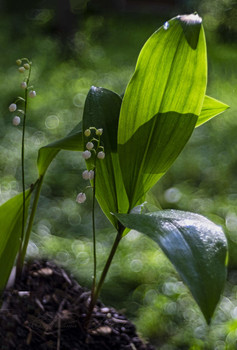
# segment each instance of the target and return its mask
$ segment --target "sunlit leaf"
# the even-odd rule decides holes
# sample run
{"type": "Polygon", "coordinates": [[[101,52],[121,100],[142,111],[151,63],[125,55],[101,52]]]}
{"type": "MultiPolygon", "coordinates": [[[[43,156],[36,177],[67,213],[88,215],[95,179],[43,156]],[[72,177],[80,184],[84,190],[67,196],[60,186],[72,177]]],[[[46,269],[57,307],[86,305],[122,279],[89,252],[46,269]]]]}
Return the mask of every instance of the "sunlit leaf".
{"type": "MultiPolygon", "coordinates": [[[[117,137],[118,121],[121,104],[121,100],[120,96],[113,92],[103,88],[92,87],[89,92],[85,104],[83,118],[83,130],[87,130],[90,126],[104,129],[101,137],[101,141],[104,147],[105,155],[105,159],[96,161],[96,197],[103,211],[113,224],[117,228],[117,220],[110,212],[127,212],[128,208],[128,203],[120,169],[117,151],[117,137]]],[[[88,142],[88,138],[85,137],[84,143],[88,142]]]]}
{"type": "Polygon", "coordinates": [[[38,171],[40,176],[44,175],[48,167],[60,150],[83,151],[82,128],[82,123],[80,122],[67,136],[61,139],[47,145],[39,149],[38,156],[37,164],[38,166],[38,171]]]}
{"type": "MultiPolygon", "coordinates": [[[[8,279],[16,257],[20,244],[20,239],[22,231],[23,204],[23,195],[24,194],[20,193],[6,202],[0,206],[0,277],[0,290],[3,290],[6,284],[8,279]]],[[[29,205],[31,196],[31,191],[27,190],[25,193],[26,197],[25,216],[25,222],[26,222],[28,210],[29,205]]]]}
{"type": "Polygon", "coordinates": [[[196,126],[197,127],[205,123],[209,120],[218,115],[222,113],[227,109],[229,108],[229,106],[217,100],[206,95],[204,99],[204,100],[200,116],[199,116],[197,121],[196,126]]]}
{"type": "Polygon", "coordinates": [[[177,157],[190,137],[202,108],[206,87],[207,66],[205,37],[200,17],[196,15],[179,16],[169,21],[169,28],[166,30],[162,27],[150,37],[144,46],[139,56],[135,72],[125,92],[121,108],[118,133],[118,151],[124,183],[129,200],[130,209],[140,203],[142,197],[159,179],[168,169],[177,157]]]}
{"type": "Polygon", "coordinates": [[[199,306],[207,321],[209,323],[222,293],[226,278],[226,264],[227,242],[224,234],[221,228],[204,217],[193,213],[174,210],[167,210],[150,213],[152,214],[115,214],[123,225],[141,232],[153,239],[158,244],[177,270],[183,280],[189,288],[195,300],[199,306]]]}

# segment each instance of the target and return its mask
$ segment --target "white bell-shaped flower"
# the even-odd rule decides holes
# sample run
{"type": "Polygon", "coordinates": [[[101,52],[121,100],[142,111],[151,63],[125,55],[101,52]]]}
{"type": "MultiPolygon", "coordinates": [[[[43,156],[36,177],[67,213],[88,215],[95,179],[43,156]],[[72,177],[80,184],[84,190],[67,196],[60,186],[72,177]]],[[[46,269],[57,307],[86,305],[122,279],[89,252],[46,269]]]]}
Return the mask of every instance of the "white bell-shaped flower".
{"type": "Polygon", "coordinates": [[[87,142],[86,147],[88,150],[92,150],[94,148],[94,144],[91,142],[87,142]]]}
{"type": "Polygon", "coordinates": [[[98,152],[97,157],[99,159],[104,159],[105,157],[105,153],[103,151],[99,151],[101,152],[98,152]]]}
{"type": "Polygon", "coordinates": [[[18,106],[14,103],[12,103],[11,105],[10,103],[9,110],[11,112],[12,112],[16,111],[17,107],[18,106]]]}
{"type": "Polygon", "coordinates": [[[32,90],[29,92],[29,97],[33,98],[36,97],[36,91],[32,90]]]}
{"type": "Polygon", "coordinates": [[[88,150],[87,150],[82,153],[82,157],[86,160],[90,158],[91,156],[91,152],[88,150]]]}
{"type": "Polygon", "coordinates": [[[85,193],[81,192],[77,195],[76,200],[76,202],[80,203],[84,203],[86,201],[86,197],[85,193]]]}
{"type": "Polygon", "coordinates": [[[21,120],[19,116],[15,116],[12,121],[12,123],[14,126],[18,126],[20,124],[21,120]]]}

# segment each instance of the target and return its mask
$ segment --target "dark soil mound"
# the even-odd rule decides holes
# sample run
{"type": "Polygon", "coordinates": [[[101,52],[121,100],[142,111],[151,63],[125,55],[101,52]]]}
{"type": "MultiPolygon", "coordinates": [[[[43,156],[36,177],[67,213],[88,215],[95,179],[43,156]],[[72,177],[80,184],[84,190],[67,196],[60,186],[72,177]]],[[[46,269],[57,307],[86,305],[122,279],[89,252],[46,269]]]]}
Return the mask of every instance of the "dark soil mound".
{"type": "Polygon", "coordinates": [[[90,293],[80,286],[76,281],[69,277],[65,271],[50,262],[36,261],[25,266],[21,280],[11,291],[7,290],[4,294],[2,308],[0,312],[0,350],[14,349],[23,350],[34,349],[41,350],[45,349],[64,350],[70,349],[71,350],[108,350],[155,350],[152,346],[144,343],[136,333],[135,326],[119,313],[115,309],[106,307],[99,301],[93,311],[92,318],[87,332],[85,329],[85,322],[90,295],[90,293]]]}

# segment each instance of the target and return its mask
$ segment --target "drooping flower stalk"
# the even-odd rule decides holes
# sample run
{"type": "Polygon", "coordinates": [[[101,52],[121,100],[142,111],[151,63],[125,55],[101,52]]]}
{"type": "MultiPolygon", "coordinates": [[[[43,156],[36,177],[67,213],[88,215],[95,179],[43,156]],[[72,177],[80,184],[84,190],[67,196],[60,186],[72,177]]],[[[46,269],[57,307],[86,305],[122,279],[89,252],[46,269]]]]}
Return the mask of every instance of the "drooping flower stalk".
{"type": "MultiPolygon", "coordinates": [[[[83,179],[88,180],[93,180],[92,216],[93,245],[93,266],[94,270],[93,277],[90,302],[86,319],[85,324],[86,329],[89,325],[90,321],[93,310],[99,295],[105,279],[111,264],[114,256],[116,252],[124,230],[123,226],[119,224],[117,235],[99,280],[98,285],[96,284],[97,274],[96,240],[95,219],[96,184],[96,178],[97,174],[96,169],[96,162],[104,159],[105,157],[104,147],[101,144],[101,139],[100,137],[103,133],[103,129],[96,129],[95,127],[91,127],[83,132],[86,137],[91,136],[91,130],[95,130],[96,136],[86,143],[86,150],[81,154],[85,160],[89,160],[93,156],[92,160],[93,164],[93,170],[88,171],[88,170],[83,171],[82,175],[83,179]]],[[[77,201],[80,203],[84,202],[86,198],[84,192],[80,192],[77,197],[77,201]]]]}
{"type": "MultiPolygon", "coordinates": [[[[25,137],[26,122],[28,99],[28,88],[30,80],[31,72],[31,66],[32,64],[27,58],[17,59],[16,63],[20,66],[18,69],[20,73],[25,73],[23,72],[28,71],[27,77],[25,79],[21,84],[21,87],[25,90],[24,94],[24,98],[19,96],[15,102],[22,101],[23,103],[23,109],[18,109],[16,103],[13,103],[8,107],[11,112],[18,110],[18,112],[23,114],[22,132],[21,153],[21,164],[22,186],[22,200],[23,204],[22,209],[23,207],[22,214],[22,225],[21,232],[20,243],[17,260],[16,271],[16,279],[20,278],[23,263],[24,255],[22,253],[22,249],[24,241],[25,222],[26,212],[26,199],[25,192],[26,188],[25,183],[25,137]]],[[[18,126],[20,123],[20,117],[16,115],[13,119],[13,125],[18,126]]],[[[29,93],[29,97],[36,97],[36,92],[31,90],[29,93]]]]}

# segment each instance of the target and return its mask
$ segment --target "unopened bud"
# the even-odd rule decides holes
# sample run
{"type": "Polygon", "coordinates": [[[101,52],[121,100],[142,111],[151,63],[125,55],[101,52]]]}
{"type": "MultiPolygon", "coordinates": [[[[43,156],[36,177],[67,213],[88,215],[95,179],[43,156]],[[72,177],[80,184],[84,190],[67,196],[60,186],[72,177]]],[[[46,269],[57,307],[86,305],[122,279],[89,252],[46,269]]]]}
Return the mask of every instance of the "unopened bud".
{"type": "Polygon", "coordinates": [[[29,93],[29,97],[33,98],[36,97],[36,91],[31,90],[29,93]]]}
{"type": "Polygon", "coordinates": [[[76,202],[80,203],[84,203],[86,201],[86,197],[85,193],[82,192],[78,194],[76,198],[76,202]]]}
{"type": "Polygon", "coordinates": [[[25,72],[25,68],[22,66],[23,67],[19,67],[18,69],[20,73],[24,73],[25,72]]]}
{"type": "Polygon", "coordinates": [[[89,180],[93,180],[94,178],[94,172],[95,171],[91,170],[89,172],[89,180]]]}
{"type": "Polygon", "coordinates": [[[104,159],[105,157],[105,153],[103,151],[99,151],[101,152],[98,152],[97,157],[99,159],[104,159]]]}
{"type": "Polygon", "coordinates": [[[91,152],[88,150],[87,150],[82,153],[82,157],[86,160],[90,158],[91,156],[91,152]]]}
{"type": "Polygon", "coordinates": [[[11,105],[10,103],[9,110],[11,112],[12,112],[16,111],[17,107],[18,106],[14,103],[12,103],[11,105]]]}
{"type": "Polygon", "coordinates": [[[103,129],[101,128],[96,130],[96,135],[102,135],[103,131],[103,129]]]}
{"type": "Polygon", "coordinates": [[[22,82],[21,84],[21,88],[24,89],[28,88],[27,87],[27,83],[26,82],[22,82]]]}
{"type": "Polygon", "coordinates": [[[91,133],[90,129],[86,129],[84,132],[84,134],[87,138],[88,137],[92,134],[91,133]]]}
{"type": "Polygon", "coordinates": [[[30,69],[30,65],[27,63],[26,63],[23,65],[26,70],[29,70],[30,69]]]}
{"type": "Polygon", "coordinates": [[[83,170],[82,176],[84,180],[89,180],[89,171],[85,170],[84,172],[83,170]]]}
{"type": "Polygon", "coordinates": [[[18,60],[17,58],[16,63],[19,67],[22,63],[23,62],[19,59],[18,60]]]}
{"type": "Polygon", "coordinates": [[[19,116],[15,116],[12,121],[12,123],[14,126],[18,126],[19,125],[21,120],[19,116]]]}
{"type": "Polygon", "coordinates": [[[86,147],[88,150],[92,150],[94,148],[94,144],[92,142],[88,142],[86,145],[86,147]]]}

